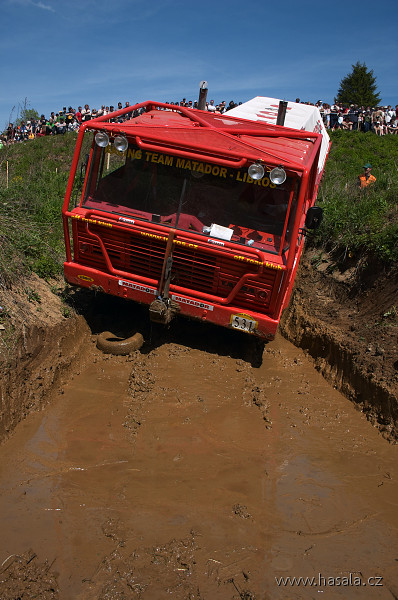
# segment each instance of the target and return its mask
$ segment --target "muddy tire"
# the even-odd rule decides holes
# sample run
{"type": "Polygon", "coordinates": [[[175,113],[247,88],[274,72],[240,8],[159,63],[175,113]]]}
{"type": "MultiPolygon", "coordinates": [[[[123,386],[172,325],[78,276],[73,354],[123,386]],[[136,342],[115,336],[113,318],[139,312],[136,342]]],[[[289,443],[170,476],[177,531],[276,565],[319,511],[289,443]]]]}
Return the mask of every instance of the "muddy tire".
{"type": "Polygon", "coordinates": [[[132,336],[128,338],[121,338],[107,331],[97,335],[97,348],[101,350],[102,352],[117,355],[127,355],[141,348],[144,342],[144,339],[141,333],[136,333],[132,336]]]}

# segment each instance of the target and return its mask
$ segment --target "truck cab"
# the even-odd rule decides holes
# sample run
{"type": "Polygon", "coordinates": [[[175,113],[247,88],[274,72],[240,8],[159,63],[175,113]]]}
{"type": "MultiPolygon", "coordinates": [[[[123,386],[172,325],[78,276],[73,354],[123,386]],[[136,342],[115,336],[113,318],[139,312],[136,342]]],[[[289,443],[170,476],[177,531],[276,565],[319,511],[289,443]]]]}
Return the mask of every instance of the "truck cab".
{"type": "Polygon", "coordinates": [[[66,248],[65,277],[70,284],[93,289],[148,305],[150,319],[167,324],[176,314],[240,330],[264,340],[273,340],[283,309],[288,303],[304,241],[306,218],[308,224],[329,147],[329,141],[317,108],[287,103],[286,125],[276,125],[279,100],[259,97],[223,114],[148,101],[84,123],[79,132],[62,213],[66,248]],[[78,168],[82,163],[86,168],[79,188],[78,168]],[[89,153],[85,157],[83,149],[88,143],[89,153]]]}

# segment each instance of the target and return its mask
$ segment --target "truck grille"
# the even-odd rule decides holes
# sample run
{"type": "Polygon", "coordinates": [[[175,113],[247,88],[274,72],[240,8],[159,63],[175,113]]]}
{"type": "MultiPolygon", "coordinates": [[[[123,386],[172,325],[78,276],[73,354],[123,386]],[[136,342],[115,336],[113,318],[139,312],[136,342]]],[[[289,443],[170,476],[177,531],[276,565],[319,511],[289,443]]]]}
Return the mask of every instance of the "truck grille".
{"type": "MultiPolygon", "coordinates": [[[[173,248],[172,284],[177,286],[214,295],[225,299],[245,273],[256,270],[255,266],[236,260],[230,255],[217,255],[202,249],[175,244],[173,248]]],[[[139,275],[151,279],[160,280],[166,246],[166,241],[143,235],[137,232],[111,230],[91,225],[90,230],[101,238],[114,269],[130,273],[132,277],[139,275]]],[[[260,279],[248,279],[233,301],[234,305],[249,309],[263,311],[269,307],[278,272],[271,269],[264,271],[260,279]]],[[[107,272],[107,268],[99,242],[87,233],[84,224],[75,222],[75,262],[107,272]]]]}

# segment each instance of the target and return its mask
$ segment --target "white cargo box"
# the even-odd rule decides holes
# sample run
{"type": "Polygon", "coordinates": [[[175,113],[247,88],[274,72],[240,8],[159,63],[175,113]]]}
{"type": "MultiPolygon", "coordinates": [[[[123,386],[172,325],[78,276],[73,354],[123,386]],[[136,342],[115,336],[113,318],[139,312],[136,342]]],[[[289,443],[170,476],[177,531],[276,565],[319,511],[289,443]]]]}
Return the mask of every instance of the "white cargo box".
{"type": "MultiPolygon", "coordinates": [[[[284,126],[290,128],[311,132],[321,133],[322,137],[322,141],[318,166],[318,180],[323,171],[330,144],[330,140],[321,115],[317,107],[288,101],[287,104],[284,126]]],[[[252,121],[265,122],[274,125],[276,125],[280,99],[258,96],[226,112],[225,115],[233,117],[247,119],[252,121]]]]}

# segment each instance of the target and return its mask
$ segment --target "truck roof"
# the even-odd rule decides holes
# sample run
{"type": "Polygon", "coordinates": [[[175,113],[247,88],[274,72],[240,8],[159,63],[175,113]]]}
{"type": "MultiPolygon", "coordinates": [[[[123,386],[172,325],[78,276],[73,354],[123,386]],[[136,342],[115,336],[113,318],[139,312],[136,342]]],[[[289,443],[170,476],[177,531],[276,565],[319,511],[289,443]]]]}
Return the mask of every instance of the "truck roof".
{"type": "Polygon", "coordinates": [[[266,122],[244,118],[229,111],[223,114],[197,110],[152,102],[146,102],[146,112],[136,117],[120,123],[109,123],[103,121],[111,115],[87,122],[89,129],[96,124],[99,128],[136,137],[138,143],[146,149],[154,152],[167,153],[177,149],[189,149],[197,152],[202,156],[197,160],[203,160],[203,156],[211,160],[212,157],[227,157],[230,161],[239,163],[243,158],[255,161],[260,159],[271,166],[282,165],[288,169],[300,171],[310,167],[319,148],[321,135],[313,131],[307,134],[292,127],[280,126],[266,122]]]}
{"type": "MultiPolygon", "coordinates": [[[[323,170],[330,145],[330,139],[324,124],[319,110],[316,106],[287,101],[287,105],[284,126],[290,128],[303,131],[314,132],[320,133],[322,137],[321,149],[318,164],[318,174],[321,175],[323,170]]],[[[276,124],[280,100],[273,98],[258,96],[228,111],[228,115],[253,121],[260,123],[276,124]]]]}

